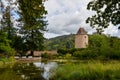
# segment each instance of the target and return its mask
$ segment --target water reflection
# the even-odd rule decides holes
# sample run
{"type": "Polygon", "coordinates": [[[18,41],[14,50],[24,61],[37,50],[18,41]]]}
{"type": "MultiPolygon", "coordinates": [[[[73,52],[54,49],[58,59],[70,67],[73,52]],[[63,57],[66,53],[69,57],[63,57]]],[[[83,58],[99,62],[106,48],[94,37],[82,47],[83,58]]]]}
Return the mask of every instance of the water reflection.
{"type": "Polygon", "coordinates": [[[57,67],[57,63],[55,62],[50,62],[46,64],[46,63],[35,62],[34,65],[40,69],[44,70],[43,71],[41,74],[44,79],[49,80],[49,77],[53,74],[57,67]]]}
{"type": "Polygon", "coordinates": [[[57,64],[56,62],[50,62],[46,63],[40,62],[35,62],[33,63],[17,63],[11,68],[9,67],[5,68],[1,68],[0,71],[0,80],[49,80],[49,78],[51,75],[52,73],[53,75],[55,68],[56,70],[57,64]]]}
{"type": "Polygon", "coordinates": [[[42,75],[45,79],[49,80],[50,76],[53,74],[54,74],[55,71],[57,66],[57,63],[53,62],[51,62],[49,63],[44,65],[44,71],[42,75]]]}

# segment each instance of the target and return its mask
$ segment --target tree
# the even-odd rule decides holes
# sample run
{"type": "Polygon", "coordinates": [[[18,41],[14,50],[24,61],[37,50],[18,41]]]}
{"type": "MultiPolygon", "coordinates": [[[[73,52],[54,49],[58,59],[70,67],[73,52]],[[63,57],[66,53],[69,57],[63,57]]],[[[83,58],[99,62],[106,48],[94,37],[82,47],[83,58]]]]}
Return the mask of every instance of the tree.
{"type": "Polygon", "coordinates": [[[7,34],[5,32],[1,31],[0,32],[0,53],[3,53],[0,55],[5,55],[9,56],[13,55],[14,51],[11,47],[10,44],[11,41],[7,39],[7,34]]]}
{"type": "Polygon", "coordinates": [[[71,45],[69,41],[67,41],[66,44],[66,48],[69,49],[71,48],[71,45]]]}
{"type": "Polygon", "coordinates": [[[32,55],[33,55],[34,50],[42,50],[43,48],[43,39],[44,41],[43,33],[46,29],[47,21],[45,21],[45,14],[47,14],[47,11],[45,9],[44,4],[42,0],[18,0],[20,12],[19,10],[20,20],[21,21],[23,25],[21,27],[21,31],[23,35],[24,41],[26,46],[26,50],[30,50],[32,55]]]}
{"type": "Polygon", "coordinates": [[[110,24],[111,23],[116,26],[119,25],[120,25],[120,0],[94,0],[90,2],[89,2],[87,6],[87,9],[90,10],[94,11],[98,14],[93,15],[92,17],[88,17],[86,21],[86,23],[90,23],[90,25],[92,28],[96,28],[99,33],[102,33],[104,28],[107,28],[110,24]]]}
{"type": "Polygon", "coordinates": [[[14,31],[15,29],[13,26],[13,20],[12,22],[13,16],[12,11],[14,10],[13,7],[13,5],[15,5],[13,0],[6,0],[4,3],[4,0],[1,0],[0,3],[0,53],[4,53],[2,54],[9,56],[13,55],[14,51],[14,49],[12,47],[13,41],[13,37],[15,33],[14,31]]]}
{"type": "Polygon", "coordinates": [[[16,30],[13,24],[14,24],[13,20],[13,16],[14,16],[12,13],[12,11],[16,11],[13,9],[16,9],[12,6],[15,6],[15,1],[11,0],[6,0],[6,2],[3,2],[3,0],[1,0],[1,7],[0,5],[1,11],[0,9],[1,13],[1,22],[0,20],[1,23],[0,30],[6,32],[8,36],[8,39],[12,41],[11,44],[11,48],[13,44],[13,39],[16,34],[16,30]]]}
{"type": "Polygon", "coordinates": [[[27,49],[25,48],[26,46],[24,44],[23,38],[20,36],[14,36],[13,47],[17,53],[19,53],[21,56],[23,54],[24,56],[23,52],[27,49]]]}

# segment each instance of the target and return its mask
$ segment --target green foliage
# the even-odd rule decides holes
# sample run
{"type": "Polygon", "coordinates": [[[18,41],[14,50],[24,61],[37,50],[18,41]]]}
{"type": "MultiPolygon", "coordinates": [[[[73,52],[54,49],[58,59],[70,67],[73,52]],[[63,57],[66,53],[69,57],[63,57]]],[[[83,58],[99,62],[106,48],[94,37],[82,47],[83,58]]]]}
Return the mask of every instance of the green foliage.
{"type": "Polygon", "coordinates": [[[27,43],[25,43],[23,38],[20,36],[14,36],[13,44],[13,48],[14,48],[16,52],[17,53],[15,55],[19,56],[17,55],[21,56],[25,56],[26,55],[26,51],[30,50],[28,49],[26,44],[27,43]]]}
{"type": "Polygon", "coordinates": [[[93,0],[89,2],[87,6],[87,9],[90,10],[94,11],[98,14],[96,14],[91,17],[87,17],[89,18],[85,21],[88,23],[90,23],[90,25],[92,28],[96,28],[98,31],[98,33],[101,33],[102,31],[102,29],[107,28],[111,22],[113,25],[119,25],[120,23],[120,14],[119,16],[120,12],[119,9],[120,11],[120,1],[118,0],[93,0]]]}
{"type": "Polygon", "coordinates": [[[13,0],[6,0],[6,3],[5,4],[3,0],[1,0],[1,6],[0,7],[1,9],[0,11],[2,14],[1,14],[1,19],[0,19],[0,30],[4,32],[7,34],[7,37],[9,40],[11,40],[10,46],[13,47],[14,36],[16,36],[16,28],[14,26],[15,19],[14,20],[12,20],[12,17],[14,17],[14,15],[12,14],[12,11],[15,12],[15,7],[14,7],[15,5],[13,0]],[[6,4],[7,2],[8,4],[6,4]],[[14,22],[13,21],[14,21],[14,22]]]}
{"type": "Polygon", "coordinates": [[[120,39],[118,38],[110,37],[106,37],[108,36],[95,34],[90,36],[89,37],[89,44],[88,48],[85,49],[81,51],[75,51],[73,54],[73,56],[78,57],[80,59],[120,59],[120,39]]]}
{"type": "MultiPolygon", "coordinates": [[[[120,39],[116,37],[112,37],[104,35],[94,34],[93,35],[89,35],[89,43],[88,48],[82,49],[73,49],[75,48],[67,49],[62,47],[58,49],[57,50],[57,51],[60,56],[63,56],[67,54],[68,53],[72,55],[72,56],[77,58],[80,59],[103,59],[101,60],[106,59],[120,59],[120,39]]],[[[54,43],[55,39],[57,42],[57,40],[59,41],[56,37],[54,40],[53,38],[50,42],[49,46],[52,46],[51,43],[54,43]]],[[[69,36],[69,38],[65,39],[64,37],[64,39],[60,37],[57,38],[62,39],[66,41],[68,40],[66,39],[72,38],[74,38],[69,36]]],[[[57,46],[59,44],[60,45],[64,43],[64,42],[61,41],[60,43],[56,43],[57,46]]],[[[72,39],[71,42],[73,43],[75,42],[72,42],[72,39]]]]}
{"type": "Polygon", "coordinates": [[[57,37],[56,38],[48,39],[45,40],[44,43],[46,50],[53,50],[62,49],[66,49],[66,45],[68,41],[70,46],[68,47],[74,48],[74,43],[75,35],[73,34],[70,35],[66,35],[57,37]]]}
{"type": "Polygon", "coordinates": [[[64,57],[67,59],[71,59],[72,57],[73,56],[69,53],[67,53],[64,57]]]}
{"type": "Polygon", "coordinates": [[[46,59],[57,59],[58,58],[57,55],[53,55],[46,52],[44,53],[42,53],[41,56],[43,60],[46,59]]]}
{"type": "Polygon", "coordinates": [[[83,49],[78,49],[72,48],[74,49],[58,49],[57,52],[59,55],[63,55],[69,53],[69,54],[73,54],[74,52],[78,50],[82,50],[83,49]]]}
{"type": "Polygon", "coordinates": [[[20,11],[19,12],[21,24],[22,23],[24,24],[20,26],[21,28],[21,33],[23,34],[23,38],[25,42],[26,47],[27,46],[26,48],[32,51],[37,50],[41,50],[45,47],[43,47],[43,42],[44,38],[43,35],[43,31],[47,30],[46,29],[47,21],[45,21],[45,16],[47,13],[47,11],[45,9],[44,4],[42,0],[18,0],[19,6],[20,11]]]}
{"type": "Polygon", "coordinates": [[[13,44],[13,48],[18,52],[23,50],[23,52],[25,48],[26,50],[22,37],[20,36],[15,36],[14,39],[13,44]]]}
{"type": "Polygon", "coordinates": [[[7,34],[1,31],[0,32],[0,54],[3,55],[10,56],[14,55],[14,50],[11,48],[10,43],[11,41],[7,39],[7,34]]]}
{"type": "Polygon", "coordinates": [[[59,66],[57,70],[56,69],[56,74],[55,74],[52,76],[51,76],[50,80],[115,80],[120,79],[120,71],[119,73],[120,69],[120,63],[118,62],[109,62],[111,63],[107,62],[103,63],[98,61],[93,62],[89,61],[85,63],[84,62],[82,63],[83,62],[76,64],[66,64],[63,66],[59,66]]]}
{"type": "Polygon", "coordinates": [[[13,51],[10,49],[14,48],[18,53],[22,53],[29,50],[33,51],[36,50],[42,50],[44,48],[43,45],[43,39],[44,41],[43,33],[46,29],[47,21],[45,20],[45,16],[47,13],[46,9],[45,11],[44,2],[45,0],[16,0],[18,1],[11,0],[7,0],[5,1],[9,4],[5,4],[3,0],[1,0],[0,12],[2,13],[1,18],[2,18],[0,22],[0,30],[6,33],[7,38],[3,40],[5,40],[5,41],[0,43],[0,52],[9,53],[10,53],[13,51]],[[17,21],[17,28],[14,27],[12,17],[15,15],[11,13],[13,12],[12,11],[16,12],[18,14],[19,18],[17,21]],[[18,5],[18,7],[20,9],[16,9],[17,7],[12,7],[16,5],[18,5]],[[16,35],[19,33],[22,37],[16,35]],[[9,41],[6,41],[7,40],[9,41]],[[5,42],[7,43],[4,43],[5,42]]]}
{"type": "MultiPolygon", "coordinates": [[[[26,80],[44,80],[43,77],[41,76],[41,73],[44,71],[42,69],[40,69],[37,67],[33,63],[28,63],[28,64],[25,63],[15,64],[12,69],[13,69],[14,73],[19,74],[19,75],[24,75],[25,77],[21,77],[22,79],[23,80],[26,79],[26,80]],[[28,65],[29,64],[29,65],[28,65]]],[[[8,77],[10,77],[9,75],[8,77]]],[[[17,78],[16,78],[17,79],[17,78]]]]}
{"type": "Polygon", "coordinates": [[[40,55],[42,56],[40,57],[45,58],[49,58],[50,55],[48,53],[44,53],[40,55]]]}
{"type": "Polygon", "coordinates": [[[23,79],[19,76],[21,75],[18,75],[12,70],[8,68],[4,68],[0,69],[1,74],[0,72],[0,80],[13,80],[18,79],[16,80],[21,80],[23,79]]]}
{"type": "Polygon", "coordinates": [[[108,45],[109,41],[108,43],[108,37],[104,35],[95,34],[90,36],[89,37],[89,45],[90,43],[89,47],[98,47],[107,46],[108,48],[109,44],[108,45]]]}
{"type": "Polygon", "coordinates": [[[78,57],[76,58],[84,60],[89,59],[96,59],[98,55],[98,50],[94,48],[95,49],[87,49],[76,51],[73,53],[73,56],[78,57]]]}
{"type": "Polygon", "coordinates": [[[41,74],[42,72],[43,74],[43,69],[40,69],[37,67],[32,63],[27,63],[29,64],[25,63],[21,63],[17,64],[18,63],[14,64],[15,65],[11,67],[9,66],[4,67],[0,68],[0,80],[44,80],[44,79],[41,74]],[[23,75],[25,76],[20,76],[23,75]]]}

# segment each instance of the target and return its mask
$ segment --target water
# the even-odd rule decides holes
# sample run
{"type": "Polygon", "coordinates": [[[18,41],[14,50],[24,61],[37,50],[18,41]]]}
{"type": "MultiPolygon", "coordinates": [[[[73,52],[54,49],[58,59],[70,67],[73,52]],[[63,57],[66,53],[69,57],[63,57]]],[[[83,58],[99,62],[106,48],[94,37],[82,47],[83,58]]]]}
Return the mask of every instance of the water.
{"type": "Polygon", "coordinates": [[[0,80],[49,80],[49,78],[53,73],[54,75],[55,70],[56,70],[58,65],[57,62],[45,62],[47,63],[43,62],[34,62],[32,63],[16,63],[13,67],[9,67],[9,66],[5,68],[0,68],[0,80]]]}

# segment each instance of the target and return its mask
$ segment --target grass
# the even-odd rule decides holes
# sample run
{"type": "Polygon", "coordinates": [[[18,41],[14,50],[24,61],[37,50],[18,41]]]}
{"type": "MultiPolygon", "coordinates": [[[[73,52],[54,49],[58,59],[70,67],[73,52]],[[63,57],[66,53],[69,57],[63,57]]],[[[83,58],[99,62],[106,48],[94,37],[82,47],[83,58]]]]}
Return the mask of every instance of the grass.
{"type": "Polygon", "coordinates": [[[15,61],[14,57],[4,58],[6,57],[0,57],[0,68],[8,66],[14,66],[12,65],[16,62],[15,61]]]}
{"type": "Polygon", "coordinates": [[[119,61],[105,62],[93,61],[89,61],[85,63],[72,64],[70,63],[63,66],[58,67],[58,68],[55,73],[55,74],[51,76],[50,80],[120,80],[120,63],[119,61]]]}

